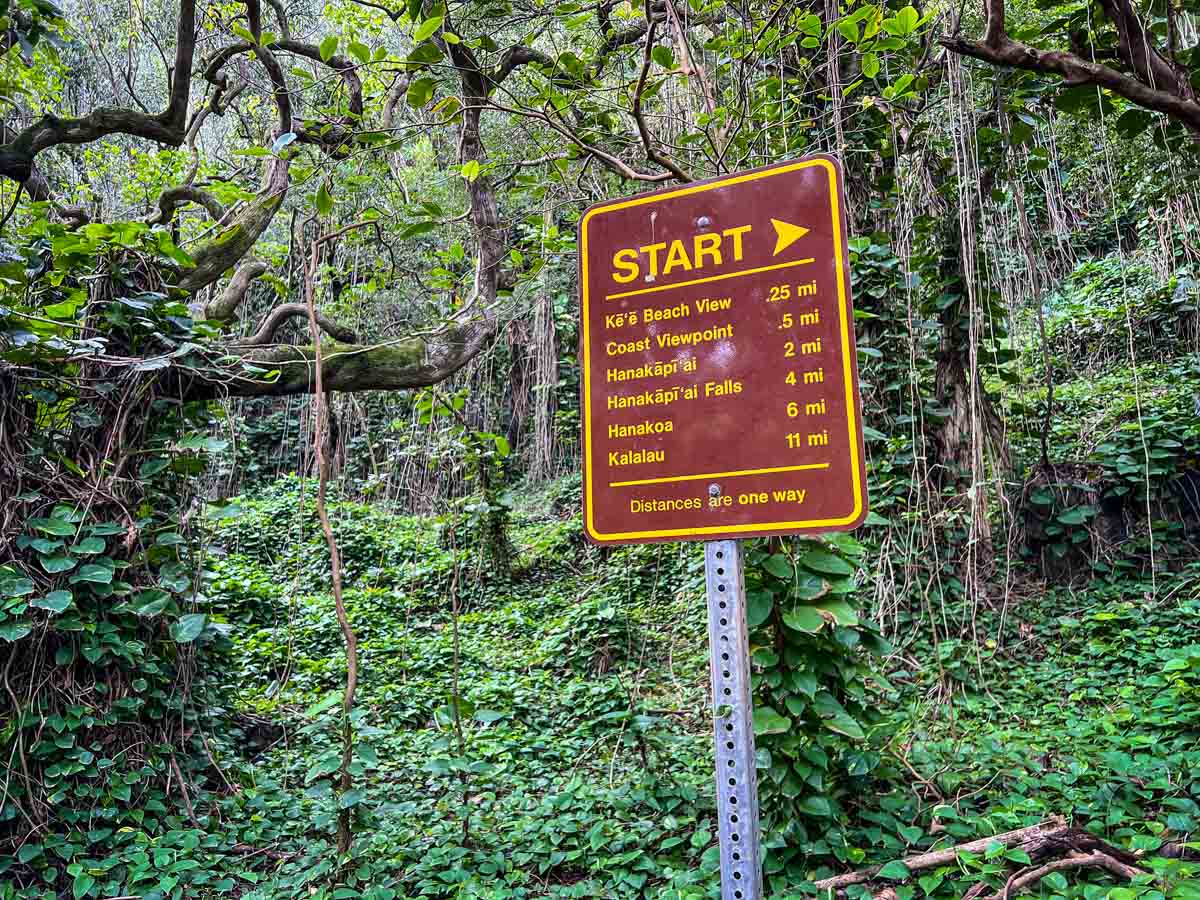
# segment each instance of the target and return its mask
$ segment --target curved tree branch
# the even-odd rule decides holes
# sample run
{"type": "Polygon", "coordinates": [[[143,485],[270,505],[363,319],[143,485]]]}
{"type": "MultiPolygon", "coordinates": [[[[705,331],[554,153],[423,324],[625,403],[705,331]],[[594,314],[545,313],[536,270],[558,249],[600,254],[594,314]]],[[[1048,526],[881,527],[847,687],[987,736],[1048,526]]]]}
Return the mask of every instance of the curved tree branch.
{"type": "Polygon", "coordinates": [[[267,4],[272,7],[276,15],[280,34],[284,40],[291,40],[290,24],[286,15],[282,0],[266,0],[267,4]]]}
{"type": "Polygon", "coordinates": [[[113,134],[126,134],[174,147],[181,146],[185,136],[196,33],[195,0],[181,0],[175,57],[169,88],[167,106],[161,113],[150,115],[134,110],[110,107],[99,107],[83,117],[64,119],[48,113],[0,146],[0,175],[21,183],[32,177],[35,157],[44,150],[63,144],[85,144],[113,134]]]}
{"type": "MultiPolygon", "coordinates": [[[[309,312],[305,303],[286,303],[272,309],[263,320],[256,332],[250,337],[238,342],[239,346],[262,346],[272,343],[276,333],[283,324],[293,318],[306,316],[309,312]]],[[[340,342],[353,343],[357,341],[357,336],[353,330],[329,318],[320,312],[315,313],[317,323],[324,332],[340,342]]]]}
{"type": "Polygon", "coordinates": [[[665,168],[680,182],[689,182],[694,180],[685,172],[666,154],[658,150],[654,139],[646,122],[642,106],[642,101],[652,60],[652,50],[654,46],[657,21],[649,18],[649,9],[647,8],[647,19],[648,23],[641,71],[635,88],[632,111],[644,149],[649,160],[665,168]]]}
{"type": "Polygon", "coordinates": [[[228,224],[198,249],[190,250],[195,266],[183,271],[177,285],[182,291],[194,293],[220,279],[227,270],[236,265],[248,254],[258,239],[265,231],[283,202],[289,186],[288,161],[283,159],[272,159],[268,165],[266,183],[259,195],[234,214],[228,224]]]}
{"type": "Polygon", "coordinates": [[[164,190],[157,199],[157,210],[147,217],[147,221],[150,225],[171,223],[178,208],[194,202],[205,208],[214,221],[219,221],[225,216],[225,210],[213,194],[206,190],[188,185],[179,185],[164,190]]]}
{"type": "Polygon", "coordinates": [[[1005,0],[985,0],[986,24],[982,41],[972,41],[956,36],[941,39],[940,43],[952,52],[984,61],[993,65],[1061,76],[1068,86],[1092,85],[1109,90],[1143,108],[1166,114],[1200,136],[1200,108],[1188,78],[1158,51],[1129,0],[1102,0],[1105,11],[1117,32],[1119,57],[1133,71],[1132,75],[1065,50],[1042,50],[1012,39],[1005,30],[1005,0]]]}
{"type": "MultiPolygon", "coordinates": [[[[329,344],[322,349],[322,384],[326,391],[402,390],[423,387],[443,381],[461,369],[493,340],[496,326],[490,319],[482,318],[433,336],[413,337],[372,345],[329,344]]],[[[232,365],[224,380],[207,373],[188,384],[182,392],[189,399],[212,399],[225,396],[285,396],[312,393],[315,388],[314,371],[316,361],[313,346],[276,344],[227,348],[226,362],[232,365]],[[244,365],[279,372],[269,378],[243,370],[244,365]]]]}
{"type": "MultiPolygon", "coordinates": [[[[282,204],[290,185],[288,158],[273,157],[268,163],[264,187],[256,198],[242,207],[227,225],[211,239],[191,253],[195,266],[182,273],[177,286],[186,293],[194,293],[218,280],[229,269],[245,257],[268,226],[282,204]]],[[[267,72],[272,84],[272,94],[278,114],[278,135],[293,130],[291,98],[282,69],[272,51],[266,47],[257,46],[255,55],[267,72]]],[[[220,70],[209,65],[204,76],[219,89],[228,89],[227,79],[220,70]]]]}
{"type": "Polygon", "coordinates": [[[224,87],[226,81],[222,69],[233,57],[252,51],[263,59],[278,94],[283,77],[273,54],[277,51],[303,57],[332,69],[338,73],[347,89],[349,114],[331,123],[334,127],[323,133],[307,129],[294,127],[289,102],[287,131],[294,131],[299,141],[322,146],[328,149],[343,147],[351,135],[349,130],[362,119],[364,108],[362,84],[354,62],[344,57],[335,55],[323,60],[318,46],[286,38],[260,46],[244,41],[223,47],[209,58],[205,65],[203,76],[205,80],[218,87],[224,87]]]}
{"type": "Polygon", "coordinates": [[[534,119],[542,122],[573,143],[583,153],[594,158],[611,170],[630,180],[654,183],[665,181],[675,176],[670,172],[645,173],[635,170],[618,157],[586,142],[568,127],[545,112],[531,109],[506,106],[491,99],[491,107],[510,114],[534,119]]]}
{"type": "MultiPolygon", "coordinates": [[[[184,395],[196,400],[221,396],[275,396],[309,393],[316,389],[315,369],[319,365],[324,391],[394,390],[427,386],[444,380],[469,363],[494,339],[498,327],[495,305],[500,288],[505,228],[502,224],[491,178],[484,172],[467,184],[470,219],[478,244],[474,294],[448,326],[432,335],[416,336],[369,345],[334,343],[317,353],[313,346],[243,344],[227,347],[225,361],[231,365],[224,379],[204,374],[183,387],[184,395]],[[268,369],[278,374],[268,379],[256,372],[268,369]]],[[[487,162],[479,124],[489,85],[472,52],[462,44],[442,45],[458,69],[464,101],[459,142],[461,161],[487,162]]],[[[378,223],[363,221],[334,231],[319,240],[331,240],[349,230],[378,223]]]]}
{"type": "Polygon", "coordinates": [[[247,260],[241,264],[220,297],[208,303],[203,310],[206,318],[224,322],[231,320],[248,292],[252,283],[266,272],[268,268],[267,264],[259,260],[247,260]]]}

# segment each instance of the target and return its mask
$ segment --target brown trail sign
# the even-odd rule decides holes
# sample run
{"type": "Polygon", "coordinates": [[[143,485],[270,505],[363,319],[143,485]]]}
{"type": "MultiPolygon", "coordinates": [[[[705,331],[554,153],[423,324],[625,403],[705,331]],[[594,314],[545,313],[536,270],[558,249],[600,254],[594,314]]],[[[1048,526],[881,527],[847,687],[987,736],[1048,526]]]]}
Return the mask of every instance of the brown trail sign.
{"type": "Polygon", "coordinates": [[[818,156],[685,186],[601,203],[586,211],[579,224],[585,530],[598,544],[704,539],[723,900],[761,900],[762,888],[748,637],[740,545],[736,537],[852,529],[866,517],[867,497],[841,172],[836,159],[818,156]]]}
{"type": "Polygon", "coordinates": [[[597,204],[584,213],[579,228],[585,528],[590,539],[599,543],[728,538],[854,528],[866,516],[866,489],[840,166],[829,157],[813,157],[680,187],[597,204]]]}

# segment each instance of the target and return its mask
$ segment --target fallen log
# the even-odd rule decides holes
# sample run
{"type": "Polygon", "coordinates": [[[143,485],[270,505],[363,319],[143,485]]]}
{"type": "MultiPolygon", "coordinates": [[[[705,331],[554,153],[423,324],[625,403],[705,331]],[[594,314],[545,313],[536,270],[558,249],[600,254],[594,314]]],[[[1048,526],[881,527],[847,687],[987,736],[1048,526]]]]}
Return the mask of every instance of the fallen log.
{"type": "Polygon", "coordinates": [[[988,896],[983,900],[1008,900],[1012,896],[1032,888],[1044,877],[1054,872],[1068,869],[1091,868],[1103,868],[1121,880],[1128,881],[1139,875],[1145,874],[1142,870],[1123,862],[1103,851],[1096,851],[1089,853],[1074,853],[1065,858],[1051,861],[1038,866],[1031,866],[1015,873],[1010,877],[1003,890],[988,896]]]}
{"type": "MultiPolygon", "coordinates": [[[[913,872],[953,863],[961,852],[982,853],[998,842],[1006,848],[1020,847],[1032,856],[1031,848],[1039,850],[1058,838],[1066,837],[1070,831],[1063,817],[1054,817],[1042,823],[943,849],[925,852],[901,859],[902,863],[913,872]]],[[[881,864],[817,881],[814,885],[820,893],[835,892],[848,886],[871,882],[886,865],[881,864]]]]}

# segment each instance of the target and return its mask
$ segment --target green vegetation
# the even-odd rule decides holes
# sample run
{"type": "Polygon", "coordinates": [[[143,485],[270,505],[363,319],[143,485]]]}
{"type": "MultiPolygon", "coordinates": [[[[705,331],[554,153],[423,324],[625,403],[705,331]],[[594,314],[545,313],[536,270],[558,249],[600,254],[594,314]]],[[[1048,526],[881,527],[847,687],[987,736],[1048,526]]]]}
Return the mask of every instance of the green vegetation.
{"type": "Polygon", "coordinates": [[[1200,197],[1196,192],[1200,65],[1195,4],[1043,0],[969,9],[892,0],[810,3],[655,0],[545,3],[502,0],[150,0],[135,4],[0,0],[0,900],[717,897],[712,738],[701,548],[695,543],[595,548],[580,520],[577,221],[592,202],[822,152],[842,159],[872,513],[858,532],[745,542],[765,874],[770,898],[1200,898],[1200,561],[1200,197]]]}

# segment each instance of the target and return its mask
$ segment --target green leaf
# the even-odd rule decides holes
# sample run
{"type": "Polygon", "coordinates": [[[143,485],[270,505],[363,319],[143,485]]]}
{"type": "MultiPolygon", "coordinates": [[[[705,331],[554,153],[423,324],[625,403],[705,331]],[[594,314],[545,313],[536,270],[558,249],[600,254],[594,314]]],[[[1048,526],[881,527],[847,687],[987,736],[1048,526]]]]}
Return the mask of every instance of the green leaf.
{"type": "Polygon", "coordinates": [[[318,49],[322,62],[328,62],[332,56],[336,53],[339,41],[338,35],[329,35],[321,41],[318,49]]]}
{"type": "Polygon", "coordinates": [[[834,732],[855,739],[860,740],[864,738],[865,734],[859,723],[848,714],[843,712],[822,720],[825,727],[834,732]]]}
{"type": "Polygon", "coordinates": [[[9,642],[14,642],[24,637],[30,633],[33,628],[28,623],[20,622],[9,622],[0,625],[0,639],[9,642]]]}
{"type": "Polygon", "coordinates": [[[504,712],[493,710],[483,709],[475,712],[473,718],[482,723],[490,723],[505,718],[508,714],[504,712]]]}
{"type": "Polygon", "coordinates": [[[1136,108],[1132,108],[1125,111],[1118,119],[1115,126],[1117,132],[1125,139],[1131,140],[1155,123],[1155,116],[1148,111],[1136,108]]]}
{"type": "Polygon", "coordinates": [[[338,704],[343,696],[343,692],[334,690],[330,692],[324,697],[307,708],[304,713],[305,717],[311,718],[338,704]]]}
{"type": "Polygon", "coordinates": [[[443,17],[439,16],[435,16],[426,19],[417,27],[412,36],[413,44],[418,44],[430,38],[441,26],[443,22],[443,17]]]}
{"type": "Polygon", "coordinates": [[[315,202],[316,208],[321,215],[327,215],[333,210],[333,199],[329,191],[327,182],[322,182],[316,195],[315,202]]]}
{"type": "Polygon", "coordinates": [[[85,582],[101,584],[110,584],[113,578],[114,570],[107,566],[89,563],[82,566],[70,579],[72,583],[85,582]]]}
{"type": "Polygon", "coordinates": [[[405,240],[414,236],[432,231],[437,227],[437,223],[430,221],[419,221],[409,225],[400,232],[398,236],[399,240],[405,240]]]}
{"type": "Polygon", "coordinates": [[[148,479],[164,470],[170,463],[169,459],[160,457],[143,462],[139,468],[138,475],[139,479],[148,479]]]}
{"type": "MultiPolygon", "coordinates": [[[[873,53],[864,53],[862,59],[862,72],[865,77],[870,78],[874,78],[880,70],[880,63],[878,57],[873,53]]],[[[886,437],[878,431],[871,429],[875,434],[866,436],[878,439],[886,437]]],[[[864,434],[868,429],[864,428],[864,434]]]]}
{"type": "Polygon", "coordinates": [[[907,866],[900,860],[893,860],[882,867],[878,873],[877,877],[890,880],[901,881],[905,880],[911,877],[911,873],[907,866]]]}
{"type": "Polygon", "coordinates": [[[1085,508],[1079,507],[1072,507],[1059,514],[1056,518],[1058,522],[1068,525],[1077,525],[1082,524],[1086,521],[1087,517],[1085,508]]]}
{"type": "Polygon", "coordinates": [[[843,627],[853,627],[859,624],[858,616],[846,601],[832,599],[827,599],[815,604],[815,608],[831,616],[836,624],[843,627]]]}
{"type": "Polygon", "coordinates": [[[17,853],[17,858],[20,863],[25,864],[43,855],[43,847],[41,843],[35,842],[30,842],[23,845],[17,853]]]}
{"type": "Polygon", "coordinates": [[[442,59],[443,54],[440,48],[434,42],[428,42],[418,45],[404,61],[406,66],[410,71],[432,65],[442,59]]]}
{"type": "Polygon", "coordinates": [[[753,628],[761,624],[767,620],[774,605],[774,596],[769,590],[748,591],[746,601],[746,614],[748,627],[753,628]]]}
{"type": "Polygon", "coordinates": [[[797,631],[808,633],[816,633],[824,626],[825,621],[816,608],[808,606],[797,606],[791,612],[785,613],[782,617],[785,625],[797,631]]]}
{"type": "Polygon", "coordinates": [[[105,552],[106,544],[102,538],[96,537],[87,537],[72,546],[71,551],[77,553],[88,555],[92,555],[105,552]]]}
{"type": "Polygon", "coordinates": [[[657,45],[652,49],[651,56],[654,62],[666,69],[672,69],[675,64],[673,53],[669,47],[662,45],[657,45]]]}
{"type": "Polygon", "coordinates": [[[198,613],[182,615],[170,628],[171,637],[178,643],[188,643],[196,639],[204,629],[207,622],[207,615],[198,613]]]}
{"type": "Polygon", "coordinates": [[[366,797],[366,791],[362,789],[352,789],[339,796],[338,801],[338,809],[348,809],[362,802],[366,797]]]}
{"type": "Polygon", "coordinates": [[[171,602],[171,595],[162,589],[148,589],[138,593],[136,600],[139,604],[135,610],[136,615],[144,617],[158,615],[167,609],[171,602]]]}
{"type": "Polygon", "coordinates": [[[764,570],[778,578],[785,580],[790,580],[793,576],[794,571],[791,560],[785,554],[774,554],[766,559],[763,564],[764,570]]]}
{"type": "Polygon", "coordinates": [[[862,739],[865,735],[860,725],[832,695],[826,691],[822,691],[815,697],[813,705],[817,712],[821,716],[823,725],[830,730],[854,739],[862,739]]]}
{"type": "Polygon", "coordinates": [[[1067,878],[1060,872],[1052,872],[1043,879],[1044,883],[1052,889],[1060,893],[1066,893],[1069,883],[1067,878]]]}
{"type": "Polygon", "coordinates": [[[68,571],[76,566],[77,560],[72,557],[63,555],[58,555],[54,556],[44,556],[40,557],[40,561],[43,568],[47,573],[54,574],[68,571]]]}
{"type": "Polygon", "coordinates": [[[18,597],[30,595],[35,589],[34,582],[29,578],[11,573],[0,573],[0,596],[7,597],[18,597]]]}
{"type": "Polygon", "coordinates": [[[432,99],[436,85],[435,79],[429,77],[422,77],[411,82],[406,94],[406,101],[411,107],[419,109],[427,105],[432,99]]]}
{"type": "Polygon", "coordinates": [[[837,575],[849,575],[854,574],[855,568],[840,557],[822,549],[811,549],[800,558],[801,565],[813,571],[824,574],[837,575]]]}
{"type": "Polygon", "coordinates": [[[911,6],[906,6],[897,12],[895,17],[899,27],[898,35],[907,35],[913,33],[917,28],[920,18],[919,14],[915,8],[911,6]]]}
{"type": "Polygon", "coordinates": [[[29,526],[43,532],[58,536],[74,536],[77,527],[71,523],[55,518],[50,519],[44,518],[34,518],[29,520],[29,526]]]}
{"type": "Polygon", "coordinates": [[[834,814],[831,805],[826,797],[818,795],[812,795],[802,798],[798,805],[800,809],[809,815],[820,817],[830,817],[834,814]]]}
{"type": "Polygon", "coordinates": [[[787,733],[792,727],[791,721],[770,707],[761,706],[754,709],[753,716],[754,732],[756,736],[787,733]]]}
{"type": "Polygon", "coordinates": [[[60,614],[70,607],[73,601],[72,592],[65,590],[57,590],[49,593],[44,597],[32,600],[30,604],[32,607],[49,611],[55,614],[60,614]]]}
{"type": "Polygon", "coordinates": [[[348,50],[360,63],[365,64],[370,63],[371,55],[369,48],[364,44],[353,40],[348,46],[348,50]]]}
{"type": "Polygon", "coordinates": [[[934,873],[928,875],[922,876],[918,879],[919,885],[926,895],[931,896],[944,880],[945,876],[941,874],[934,873]]]}
{"type": "Polygon", "coordinates": [[[91,891],[95,883],[95,878],[89,874],[82,871],[75,876],[72,886],[73,897],[77,900],[87,896],[91,891]]]}

